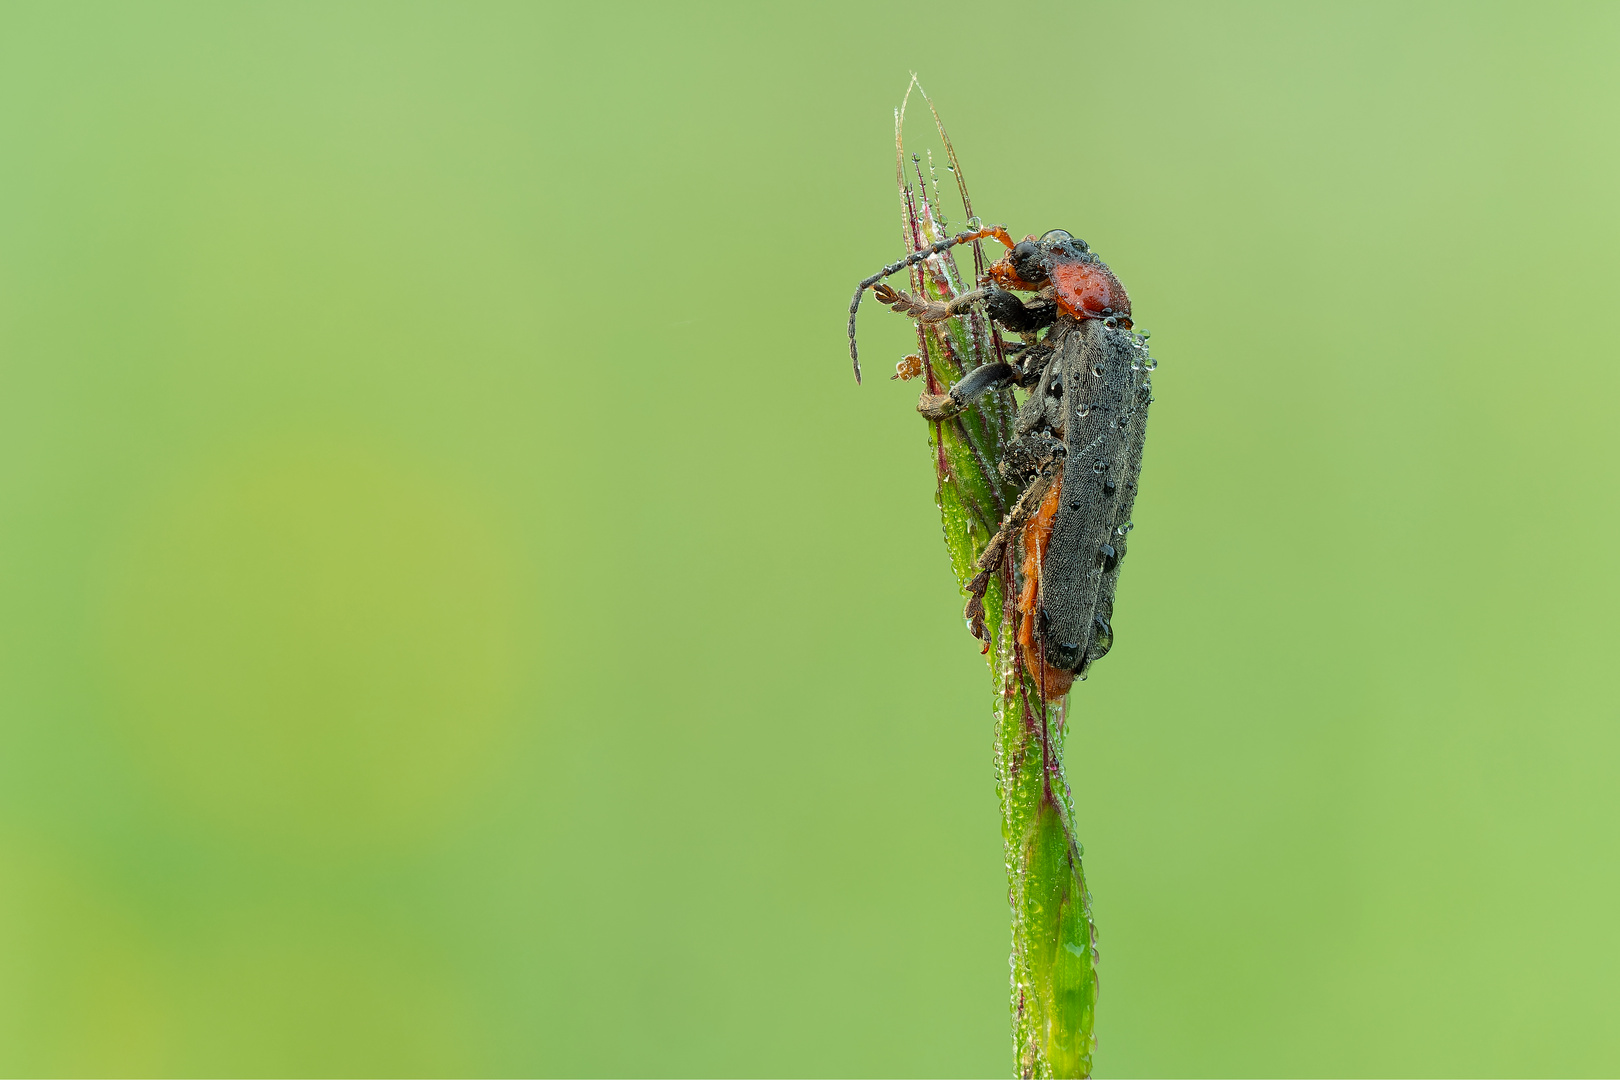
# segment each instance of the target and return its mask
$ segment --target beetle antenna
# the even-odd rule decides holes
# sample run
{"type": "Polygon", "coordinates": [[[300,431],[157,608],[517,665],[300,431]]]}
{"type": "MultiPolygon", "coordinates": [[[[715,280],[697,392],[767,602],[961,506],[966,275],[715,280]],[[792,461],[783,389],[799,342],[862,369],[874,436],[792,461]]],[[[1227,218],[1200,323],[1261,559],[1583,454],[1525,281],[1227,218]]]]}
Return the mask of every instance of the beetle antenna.
{"type": "Polygon", "coordinates": [[[1003,224],[963,232],[913,252],[901,260],[887,266],[877,273],[861,281],[855,291],[850,308],[848,330],[852,363],[857,384],[861,383],[861,373],[856,342],[856,320],[858,308],[865,290],[887,277],[945,251],[958,244],[994,237],[1011,250],[1015,245],[1003,224]]]}

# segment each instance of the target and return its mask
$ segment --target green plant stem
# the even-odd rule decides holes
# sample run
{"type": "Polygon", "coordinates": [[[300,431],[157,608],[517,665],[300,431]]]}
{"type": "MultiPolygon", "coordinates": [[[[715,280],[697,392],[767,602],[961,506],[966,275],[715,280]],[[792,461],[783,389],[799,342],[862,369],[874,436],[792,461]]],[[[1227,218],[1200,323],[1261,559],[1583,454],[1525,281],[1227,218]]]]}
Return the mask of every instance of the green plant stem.
{"type": "MultiPolygon", "coordinates": [[[[1015,559],[1009,558],[985,597],[995,719],[994,758],[1012,919],[1011,998],[1015,1075],[1027,1077],[1077,1077],[1090,1075],[1094,1043],[1096,936],[1074,823],[1073,803],[1063,766],[1066,701],[1044,705],[1032,677],[1024,671],[1017,645],[1017,617],[1012,604],[1017,582],[1015,559]]],[[[1012,436],[1015,403],[1011,391],[999,391],[952,421],[927,422],[946,546],[964,595],[978,558],[1019,492],[996,472],[1012,436]]],[[[977,314],[917,328],[928,392],[939,393],[980,364],[996,360],[990,327],[977,314]]],[[[921,162],[911,162],[914,184],[902,149],[898,176],[907,247],[912,251],[947,236],[935,187],[923,177],[921,162]]],[[[912,290],[943,300],[973,286],[950,258],[938,257],[912,270],[912,290]]],[[[954,173],[961,175],[941,126],[954,173]]],[[[975,244],[975,265],[983,266],[983,255],[975,244]]],[[[964,209],[972,214],[963,185],[964,209]]]]}

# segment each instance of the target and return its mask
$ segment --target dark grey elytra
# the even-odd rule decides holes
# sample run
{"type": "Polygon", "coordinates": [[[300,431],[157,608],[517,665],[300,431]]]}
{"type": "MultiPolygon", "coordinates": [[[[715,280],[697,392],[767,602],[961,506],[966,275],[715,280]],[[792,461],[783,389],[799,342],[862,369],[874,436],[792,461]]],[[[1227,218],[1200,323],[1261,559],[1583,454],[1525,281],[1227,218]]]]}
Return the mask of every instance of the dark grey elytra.
{"type": "Polygon", "coordinates": [[[924,395],[917,408],[929,419],[944,419],[963,411],[992,388],[1017,384],[1031,389],[1014,422],[1016,435],[1002,465],[1003,474],[1025,485],[1021,496],[979,559],[965,612],[975,635],[985,637],[983,598],[990,576],[1008,555],[1016,533],[1036,510],[1052,482],[1061,476],[1062,494],[1040,571],[1036,628],[1047,664],[1085,676],[1090,664],[1111,649],[1114,599],[1141,467],[1153,364],[1144,338],[1100,319],[1077,319],[1066,315],[1057,319],[1040,345],[1025,350],[1022,366],[998,362],[975,369],[943,395],[924,395]]]}
{"type": "Polygon", "coordinates": [[[1038,626],[1049,664],[1084,675],[1091,662],[1105,654],[1112,642],[1111,622],[1120,564],[1125,555],[1129,522],[1142,463],[1147,409],[1151,399],[1146,346],[1138,336],[1098,320],[1061,320],[1052,330],[1058,340],[1036,390],[1020,410],[1016,427],[1020,438],[1043,432],[1062,439],[1062,496],[1041,572],[1038,626]],[[1043,391],[1058,383],[1062,391],[1055,397],[1043,391]]]}

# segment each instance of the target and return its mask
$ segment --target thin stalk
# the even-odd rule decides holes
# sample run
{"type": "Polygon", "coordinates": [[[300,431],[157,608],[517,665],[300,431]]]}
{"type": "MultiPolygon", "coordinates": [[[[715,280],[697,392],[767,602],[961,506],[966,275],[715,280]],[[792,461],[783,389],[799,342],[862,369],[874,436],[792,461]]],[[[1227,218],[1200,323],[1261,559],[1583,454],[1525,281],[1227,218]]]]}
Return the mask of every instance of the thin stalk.
{"type": "MultiPolygon", "coordinates": [[[[1063,767],[1066,702],[1045,706],[1019,651],[1014,608],[1019,560],[1009,558],[985,597],[995,722],[994,757],[1011,912],[1010,1000],[1015,1075],[1026,1077],[1082,1077],[1091,1074],[1097,989],[1096,936],[1075,827],[1073,801],[1063,767]]],[[[997,469],[1007,449],[1015,403],[1011,391],[1001,391],[949,423],[926,423],[945,543],[964,596],[976,562],[1005,511],[1017,501],[1018,489],[1002,480],[997,469]]],[[[917,329],[928,392],[939,393],[976,366],[999,359],[1000,337],[976,314],[917,329]]],[[[905,240],[911,252],[946,236],[935,192],[908,179],[902,136],[905,104],[896,113],[897,177],[905,240]]],[[[950,299],[964,279],[954,263],[954,249],[912,268],[912,290],[935,299],[950,299]]],[[[971,226],[976,225],[957,156],[941,124],[937,126],[971,226]]],[[[979,243],[974,244],[975,277],[986,265],[979,243]]]]}

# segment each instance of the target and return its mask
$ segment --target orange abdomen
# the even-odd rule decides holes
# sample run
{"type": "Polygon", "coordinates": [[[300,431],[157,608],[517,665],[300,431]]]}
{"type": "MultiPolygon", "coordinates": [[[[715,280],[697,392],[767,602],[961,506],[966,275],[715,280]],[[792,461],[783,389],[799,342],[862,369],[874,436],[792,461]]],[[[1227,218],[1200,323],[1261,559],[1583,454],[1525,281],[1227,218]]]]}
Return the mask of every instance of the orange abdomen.
{"type": "Polygon", "coordinates": [[[1027,669],[1033,673],[1044,702],[1056,701],[1069,691],[1075,676],[1074,672],[1061,670],[1045,664],[1043,654],[1036,640],[1036,624],[1039,603],[1041,572],[1055,517],[1061,501],[1062,480],[1060,475],[1045,496],[1037,512],[1026,521],[1022,529],[1023,552],[1022,572],[1023,583],[1018,596],[1016,607],[1020,617],[1018,637],[1027,669]]]}

